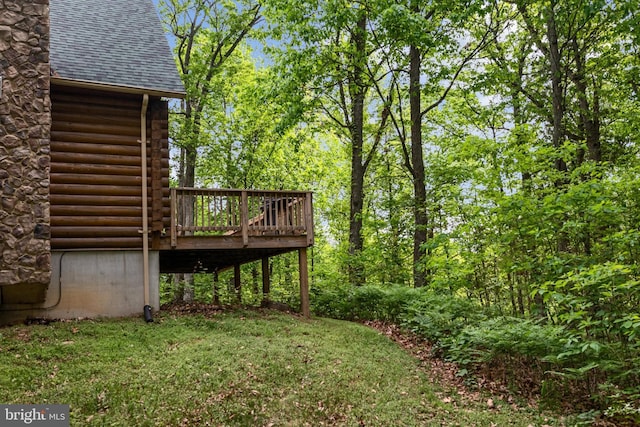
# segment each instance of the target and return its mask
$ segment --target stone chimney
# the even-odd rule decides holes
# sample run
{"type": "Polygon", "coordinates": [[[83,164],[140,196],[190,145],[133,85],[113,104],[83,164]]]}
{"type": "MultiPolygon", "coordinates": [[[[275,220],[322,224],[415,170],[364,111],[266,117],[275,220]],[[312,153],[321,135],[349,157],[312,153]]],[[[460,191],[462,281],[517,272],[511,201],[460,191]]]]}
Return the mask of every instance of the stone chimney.
{"type": "Polygon", "coordinates": [[[0,0],[0,77],[2,82],[0,100],[0,305],[44,302],[51,275],[49,192],[50,139],[51,117],[49,47],[49,0],[0,0]]]}

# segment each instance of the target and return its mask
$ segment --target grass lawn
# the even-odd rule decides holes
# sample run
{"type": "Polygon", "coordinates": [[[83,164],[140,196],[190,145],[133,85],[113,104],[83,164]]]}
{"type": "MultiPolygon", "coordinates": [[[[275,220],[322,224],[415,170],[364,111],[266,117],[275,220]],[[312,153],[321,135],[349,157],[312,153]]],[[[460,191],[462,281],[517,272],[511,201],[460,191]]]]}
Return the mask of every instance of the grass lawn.
{"type": "Polygon", "coordinates": [[[140,319],[92,320],[0,328],[0,403],[70,404],[72,425],[145,426],[311,426],[334,425],[357,426],[524,426],[558,425],[558,421],[544,417],[529,409],[514,409],[494,396],[495,408],[489,408],[485,402],[468,401],[435,383],[414,358],[377,331],[355,323],[324,319],[305,320],[277,312],[238,311],[221,313],[213,316],[157,314],[154,324],[146,324],[140,319]]]}

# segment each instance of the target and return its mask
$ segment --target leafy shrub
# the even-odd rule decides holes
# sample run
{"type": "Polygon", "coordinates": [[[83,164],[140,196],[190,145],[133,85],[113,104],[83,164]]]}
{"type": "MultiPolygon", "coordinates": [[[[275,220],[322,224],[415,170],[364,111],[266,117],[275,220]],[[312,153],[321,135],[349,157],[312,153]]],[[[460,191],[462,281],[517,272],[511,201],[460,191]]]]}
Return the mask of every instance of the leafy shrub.
{"type": "Polygon", "coordinates": [[[312,309],[317,315],[347,320],[380,320],[397,322],[406,310],[406,306],[415,298],[419,291],[415,289],[404,287],[397,287],[385,288],[377,286],[365,286],[359,287],[343,286],[326,289],[312,289],[312,309]]]}
{"type": "Polygon", "coordinates": [[[567,334],[562,327],[540,324],[534,321],[510,317],[485,319],[477,324],[471,324],[466,326],[455,335],[450,337],[446,340],[446,346],[448,350],[448,358],[453,361],[462,364],[486,362],[500,356],[517,357],[523,357],[533,360],[542,360],[550,354],[557,354],[561,352],[567,339],[567,334]]]}
{"type": "Polygon", "coordinates": [[[382,302],[382,317],[379,319],[393,322],[400,323],[405,315],[410,305],[425,293],[423,290],[401,286],[398,286],[385,289],[385,296],[382,302]]]}
{"type": "Polygon", "coordinates": [[[424,291],[419,294],[417,298],[407,305],[405,313],[401,316],[404,326],[416,333],[437,344],[441,344],[442,339],[458,334],[465,326],[482,320],[486,318],[480,306],[468,300],[448,295],[436,294],[424,291]]]}
{"type": "Polygon", "coordinates": [[[582,380],[593,395],[607,404],[615,396],[626,396],[631,400],[637,401],[640,395],[640,364],[638,360],[640,349],[638,342],[640,335],[640,317],[638,313],[638,303],[640,299],[640,283],[635,266],[612,262],[607,262],[570,271],[556,280],[544,283],[538,291],[544,298],[555,320],[572,333],[565,343],[563,349],[557,353],[550,352],[546,358],[562,366],[558,374],[572,380],[582,380]],[[596,384],[602,385],[598,390],[596,384]],[[609,387],[613,391],[606,391],[609,387]]]}
{"type": "Polygon", "coordinates": [[[312,310],[316,315],[326,317],[338,319],[350,320],[347,307],[349,299],[349,290],[347,287],[323,288],[318,288],[312,287],[310,290],[310,301],[312,310]]]}

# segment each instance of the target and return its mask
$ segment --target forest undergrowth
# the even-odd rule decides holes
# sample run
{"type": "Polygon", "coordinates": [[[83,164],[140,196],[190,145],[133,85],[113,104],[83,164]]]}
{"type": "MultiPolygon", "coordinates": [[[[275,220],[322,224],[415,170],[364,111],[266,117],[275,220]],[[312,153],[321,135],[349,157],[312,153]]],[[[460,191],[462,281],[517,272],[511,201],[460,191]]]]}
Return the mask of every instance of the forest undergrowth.
{"type": "Polygon", "coordinates": [[[487,391],[515,405],[526,405],[570,415],[570,425],[633,426],[640,424],[636,360],[637,350],[632,343],[616,354],[610,350],[618,345],[581,337],[578,331],[543,320],[534,321],[503,315],[483,308],[466,299],[448,295],[439,295],[425,289],[369,287],[339,288],[318,293],[313,301],[318,314],[345,319],[360,321],[382,332],[429,366],[448,383],[459,389],[460,393],[470,398],[480,398],[478,392],[487,391]]]}

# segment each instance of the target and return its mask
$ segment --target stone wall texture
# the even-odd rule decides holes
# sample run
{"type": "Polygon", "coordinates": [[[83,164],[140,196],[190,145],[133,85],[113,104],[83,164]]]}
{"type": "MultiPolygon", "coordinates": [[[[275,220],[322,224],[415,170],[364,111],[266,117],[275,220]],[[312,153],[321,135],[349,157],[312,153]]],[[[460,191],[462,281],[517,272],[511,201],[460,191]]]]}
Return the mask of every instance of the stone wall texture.
{"type": "MultiPolygon", "coordinates": [[[[0,293],[8,285],[23,285],[25,290],[41,288],[39,299],[44,299],[44,291],[50,282],[51,270],[49,200],[50,133],[51,121],[49,47],[49,0],[0,0],[0,76],[2,80],[2,91],[0,99],[0,293]]],[[[30,301],[15,301],[20,302],[39,302],[32,297],[30,301]]],[[[12,286],[11,294],[15,294],[16,288],[12,286]]]]}

